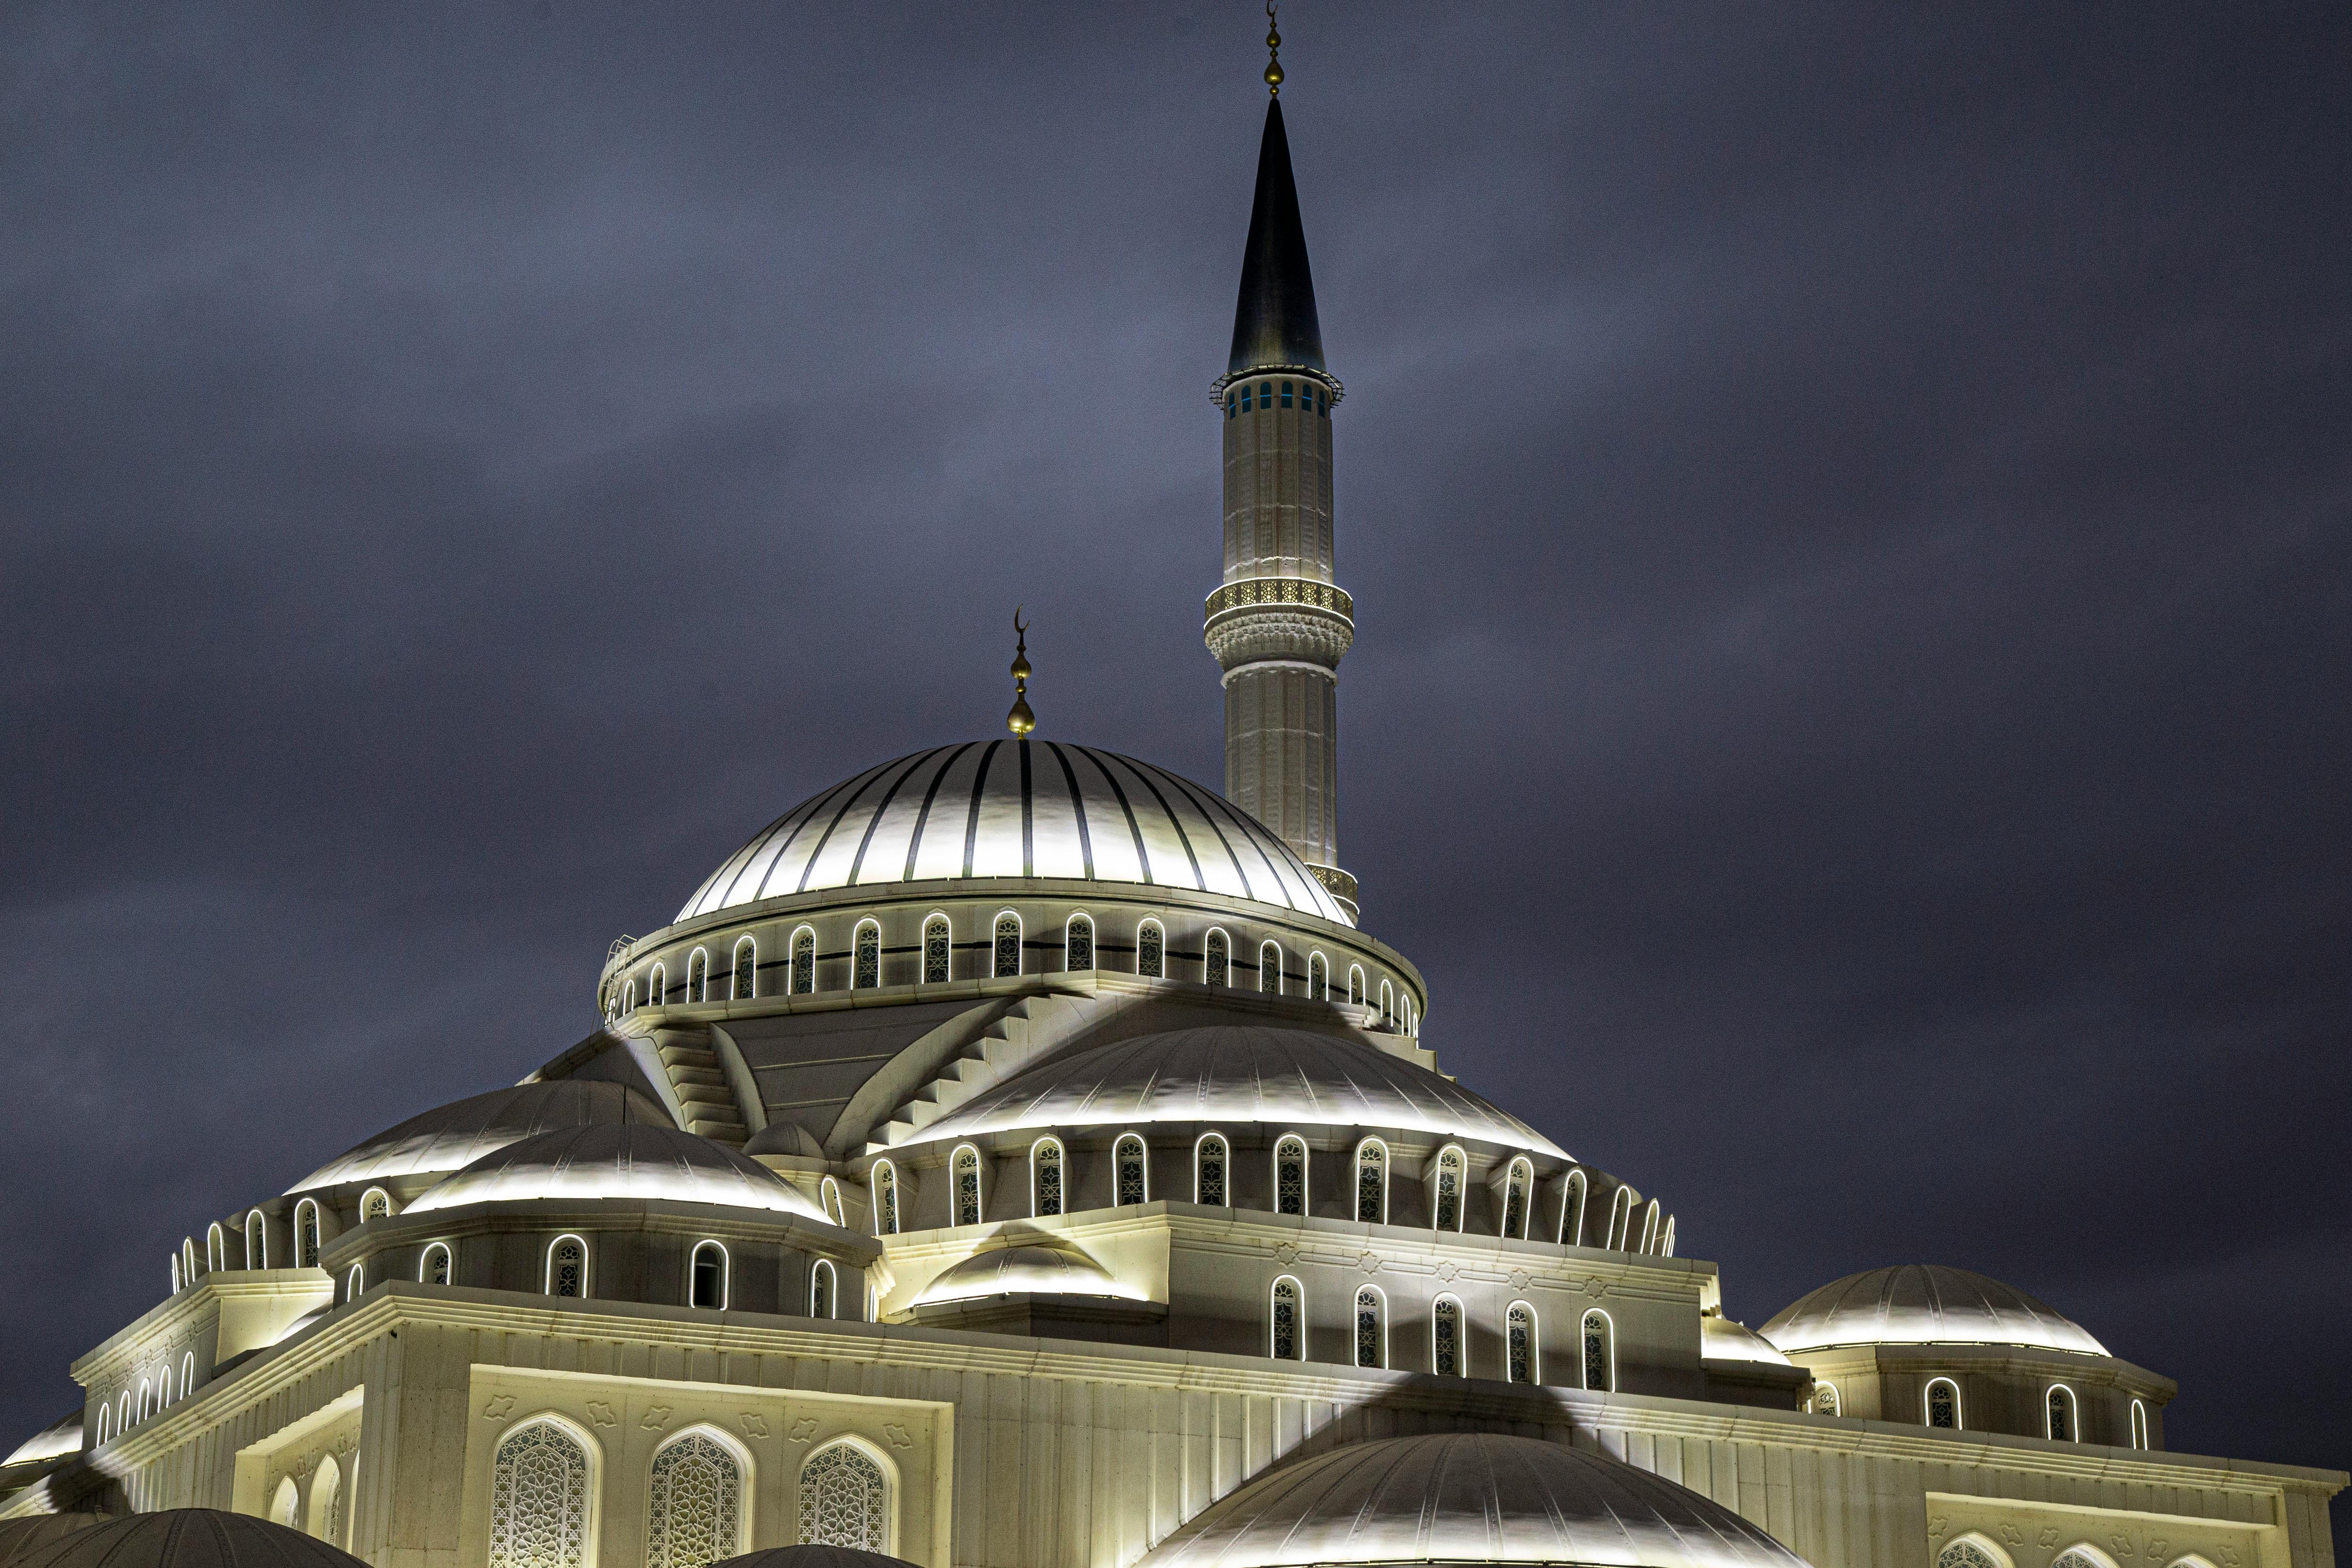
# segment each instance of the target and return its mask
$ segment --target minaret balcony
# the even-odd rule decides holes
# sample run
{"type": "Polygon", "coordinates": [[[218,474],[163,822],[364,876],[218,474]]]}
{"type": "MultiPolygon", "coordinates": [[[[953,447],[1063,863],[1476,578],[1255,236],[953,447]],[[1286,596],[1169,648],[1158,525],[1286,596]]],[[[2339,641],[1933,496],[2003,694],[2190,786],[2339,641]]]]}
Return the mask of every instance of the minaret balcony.
{"type": "Polygon", "coordinates": [[[1295,577],[1256,577],[1228,584],[1208,595],[1205,604],[1205,624],[1213,625],[1221,616],[1244,608],[1260,605],[1307,606],[1335,615],[1352,625],[1352,598],[1347,592],[1329,583],[1295,577]]]}
{"type": "Polygon", "coordinates": [[[1343,590],[1327,582],[1296,577],[1255,577],[1227,584],[1206,598],[1204,640],[1230,678],[1245,665],[1267,662],[1305,662],[1334,670],[1353,640],[1352,598],[1343,590]]]}

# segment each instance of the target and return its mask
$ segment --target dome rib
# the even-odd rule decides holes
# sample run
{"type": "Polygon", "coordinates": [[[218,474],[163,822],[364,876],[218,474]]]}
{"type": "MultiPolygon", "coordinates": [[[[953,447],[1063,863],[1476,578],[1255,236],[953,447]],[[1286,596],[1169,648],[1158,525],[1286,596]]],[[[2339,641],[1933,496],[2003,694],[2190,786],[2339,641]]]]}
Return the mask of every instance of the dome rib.
{"type": "Polygon", "coordinates": [[[639,1121],[666,1128],[675,1125],[667,1112],[644,1093],[618,1083],[577,1079],[556,1079],[523,1083],[485,1092],[420,1113],[372,1136],[324,1165],[288,1191],[289,1194],[347,1184],[453,1172],[520,1140],[560,1128],[639,1121]]]}
{"type": "Polygon", "coordinates": [[[566,1128],[514,1142],[478,1160],[420,1195],[407,1209],[412,1214],[484,1204],[540,1201],[669,1201],[781,1214],[834,1224],[815,1201],[750,1157],[675,1127],[633,1123],[566,1128]]]}

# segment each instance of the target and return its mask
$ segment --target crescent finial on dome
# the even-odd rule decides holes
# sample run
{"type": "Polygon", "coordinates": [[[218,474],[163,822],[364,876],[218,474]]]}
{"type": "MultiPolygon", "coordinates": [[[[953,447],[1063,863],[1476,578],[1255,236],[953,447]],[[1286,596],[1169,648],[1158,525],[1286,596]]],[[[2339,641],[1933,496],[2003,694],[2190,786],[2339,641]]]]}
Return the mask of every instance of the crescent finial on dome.
{"type": "Polygon", "coordinates": [[[1025,656],[1025,625],[1022,618],[1022,607],[1017,605],[1013,619],[1017,640],[1016,656],[1010,671],[1015,681],[1015,700],[1007,717],[1008,729],[1015,735],[1025,738],[1036,728],[1034,715],[1025,700],[1026,682],[1033,670],[1025,656]]]}

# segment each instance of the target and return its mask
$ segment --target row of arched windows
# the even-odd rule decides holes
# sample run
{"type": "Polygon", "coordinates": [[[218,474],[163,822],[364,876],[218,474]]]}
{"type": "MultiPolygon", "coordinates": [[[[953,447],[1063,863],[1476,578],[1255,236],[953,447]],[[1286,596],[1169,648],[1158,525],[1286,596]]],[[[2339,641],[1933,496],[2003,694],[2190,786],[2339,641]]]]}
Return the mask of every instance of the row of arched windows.
{"type": "MultiPolygon", "coordinates": [[[[242,1247],[240,1267],[248,1270],[271,1268],[268,1217],[260,1208],[249,1211],[236,1231],[215,1221],[207,1227],[200,1268],[194,1238],[185,1237],[170,1262],[173,1293],[194,1286],[205,1274],[229,1269],[232,1237],[242,1247]]],[[[318,1268],[323,1245],[323,1210],[317,1200],[306,1197],[297,1202],[293,1215],[292,1267],[318,1268]]],[[[362,1225],[392,1216],[396,1208],[389,1191],[373,1185],[362,1193],[358,1208],[362,1225]]]]}
{"type": "MultiPolygon", "coordinates": [[[[713,997],[712,953],[698,946],[688,956],[683,1003],[753,999],[760,994],[757,940],[747,934],[735,942],[724,996],[713,997]]],[[[1376,1005],[1384,1022],[1412,1034],[1418,1026],[1414,1002],[1384,977],[1375,996],[1361,965],[1349,965],[1345,999],[1353,1005],[1376,1005]]],[[[991,977],[1015,978],[1024,973],[1024,934],[1019,912],[1006,910],[996,916],[989,945],[991,977]]],[[[920,947],[923,984],[944,984],[951,978],[954,944],[950,917],[936,911],[924,920],[920,947]]],[[[850,953],[852,989],[879,987],[884,950],[879,922],[868,918],[854,927],[850,953]]],[[[1072,973],[1097,966],[1095,921],[1080,912],[1068,917],[1062,934],[1062,968],[1072,973]]],[[[1164,929],[1158,920],[1146,919],[1136,928],[1135,973],[1145,978],[1165,978],[1168,952],[1164,929]]],[[[814,929],[803,925],[793,931],[787,988],[795,995],[815,992],[816,936],[814,929]]],[[[1286,972],[1282,945],[1270,939],[1260,943],[1255,969],[1257,989],[1264,994],[1287,994],[1296,978],[1286,972]]],[[[1212,928],[1203,940],[1203,977],[1207,984],[1220,987],[1233,984],[1232,940],[1224,931],[1212,928]]],[[[1302,995],[1332,1001],[1329,961],[1318,951],[1309,954],[1302,995]]],[[[642,1005],[661,1006],[671,1000],[667,964],[656,963],[647,972],[642,1005]]],[[[634,1012],[640,1005],[639,984],[634,977],[625,981],[616,999],[619,1013],[634,1012]]]]}
{"type": "Polygon", "coordinates": [[[175,1383],[173,1367],[168,1355],[151,1372],[141,1376],[135,1389],[126,1386],[112,1402],[101,1400],[98,1405],[95,1443],[101,1446],[193,1393],[195,1377],[195,1355],[192,1350],[183,1352],[175,1383]]]}
{"type": "MultiPolygon", "coordinates": [[[[1227,390],[1225,401],[1225,417],[1232,419],[1255,406],[1258,410],[1271,410],[1277,405],[1274,381],[1253,384],[1243,383],[1227,390]]],[[[1328,392],[1310,383],[1301,383],[1297,388],[1297,405],[1302,411],[1310,410],[1324,417],[1328,416],[1329,400],[1328,392]]],[[[1279,407],[1293,407],[1294,383],[1286,380],[1279,383],[1279,407]]]]}
{"type": "MultiPolygon", "coordinates": [[[[1269,1290],[1267,1353],[1276,1360],[1306,1361],[1306,1292],[1299,1279],[1285,1274],[1275,1280],[1269,1290]]],[[[1472,1376],[1465,1311],[1460,1299],[1449,1293],[1433,1297],[1430,1309],[1430,1372],[1444,1376],[1472,1376]]],[[[1351,1339],[1353,1363],[1361,1368],[1391,1370],[1389,1306],[1385,1291],[1367,1283],[1357,1289],[1352,1305],[1351,1339]]],[[[1506,1310],[1501,1375],[1508,1382],[1532,1384],[1543,1382],[1536,1309],[1524,1300],[1512,1302],[1506,1310]]],[[[1615,1391],[1613,1325],[1607,1312],[1596,1308],[1585,1312],[1580,1327],[1581,1387],[1601,1392],[1615,1391]]]]}
{"type": "MultiPolygon", "coordinates": [[[[1936,1568],[2012,1568],[2012,1558],[1988,1537],[1972,1531],[1946,1543],[1936,1559],[1936,1568]]],[[[2115,1560],[2099,1548],[2087,1542],[2079,1542],[2062,1551],[2051,1561],[2050,1568],[2116,1568],[2115,1560]]],[[[2168,1568],[2209,1568],[2205,1559],[2193,1553],[2169,1559],[2168,1568]]],[[[2162,1542],[2150,1542],[2151,1562],[2165,1561],[2158,1550],[2162,1542]]]]}
{"type": "MultiPolygon", "coordinates": [[[[690,1249],[687,1271],[687,1300],[694,1308],[726,1310],[730,1301],[731,1257],[723,1242],[703,1238],[690,1249]]],[[[542,1293],[555,1298],[583,1299],[590,1295],[590,1252],[587,1239],[576,1234],[566,1234],[551,1240],[543,1258],[542,1293]]],[[[839,1316],[841,1295],[835,1264],[821,1258],[812,1264],[808,1286],[807,1316],[830,1319],[839,1316]]],[[[418,1279],[423,1284],[446,1286],[451,1283],[454,1261],[450,1243],[437,1241],[428,1244],[419,1258],[418,1279]]],[[[363,1265],[354,1265],[347,1277],[347,1300],[355,1300],[364,1288],[363,1265]]]]}
{"type": "MultiPolygon", "coordinates": [[[[549,1414],[523,1421],[501,1439],[494,1455],[488,1559],[490,1568],[587,1568],[602,1451],[584,1428],[549,1414]]],[[[698,1568],[744,1552],[751,1538],[752,1457],[731,1437],[714,1427],[697,1425],[668,1438],[655,1453],[647,1468],[646,1568],[698,1568]]],[[[800,1543],[887,1554],[895,1547],[895,1485],[888,1463],[851,1438],[819,1446],[799,1468],[796,1538],[800,1543]]]]}
{"type": "MultiPolygon", "coordinates": [[[[1957,1431],[1966,1428],[1961,1394],[1957,1383],[1949,1377],[1932,1378],[1922,1391],[1922,1421],[1929,1428],[1957,1431]]],[[[2042,1410],[2046,1438],[2061,1442],[2080,1442],[2082,1438],[2077,1398],[2074,1391],[2064,1384],[2053,1383],[2045,1390],[2042,1410]]],[[[1811,1407],[1815,1415],[1835,1416],[1842,1413],[1842,1397],[1834,1382],[1816,1381],[1811,1407]]],[[[2145,1450],[2149,1445],[2147,1411],[2144,1401],[2135,1396],[2129,1405],[2129,1447],[2145,1450]]]]}

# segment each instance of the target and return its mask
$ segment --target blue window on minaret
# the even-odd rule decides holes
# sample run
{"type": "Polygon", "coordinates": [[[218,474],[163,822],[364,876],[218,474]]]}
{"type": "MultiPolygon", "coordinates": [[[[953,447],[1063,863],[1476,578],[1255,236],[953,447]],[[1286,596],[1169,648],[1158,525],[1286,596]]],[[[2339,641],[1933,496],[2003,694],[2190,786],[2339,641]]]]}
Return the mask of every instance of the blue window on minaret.
{"type": "Polygon", "coordinates": [[[1252,389],[1245,385],[1242,390],[1240,407],[1242,411],[1250,411],[1253,406],[1253,395],[1252,389]]]}
{"type": "Polygon", "coordinates": [[[1271,409],[1274,405],[1274,394],[1272,383],[1258,384],[1258,396],[1259,407],[1263,410],[1271,409]]]}
{"type": "Polygon", "coordinates": [[[1281,384],[1281,406],[1289,407],[1293,405],[1294,384],[1286,381],[1281,384]]]}
{"type": "Polygon", "coordinates": [[[1229,391],[1225,403],[1225,412],[1229,420],[1236,416],[1236,401],[1233,393],[1229,391]]]}

